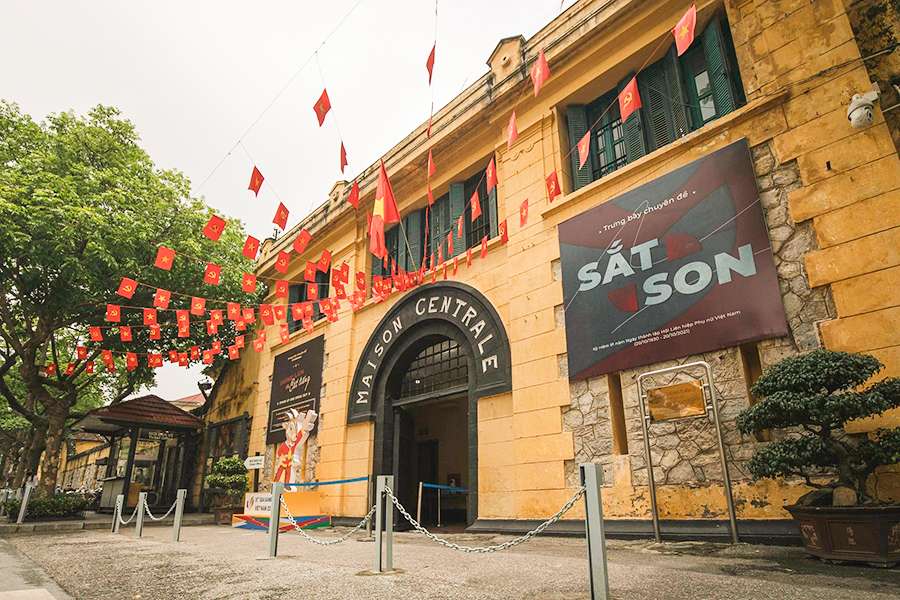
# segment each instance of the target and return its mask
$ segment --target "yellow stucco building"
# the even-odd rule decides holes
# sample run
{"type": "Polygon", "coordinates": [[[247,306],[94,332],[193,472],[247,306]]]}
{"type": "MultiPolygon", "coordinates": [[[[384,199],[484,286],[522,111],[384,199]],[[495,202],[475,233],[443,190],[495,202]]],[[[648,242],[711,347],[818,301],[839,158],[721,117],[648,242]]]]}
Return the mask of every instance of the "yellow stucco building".
{"type": "MultiPolygon", "coordinates": [[[[881,109],[894,92],[885,88],[871,124],[853,129],[846,118],[851,96],[868,91],[876,78],[862,53],[858,19],[841,0],[697,0],[696,41],[677,57],[672,32],[688,3],[584,0],[569,8],[528,40],[518,36],[499,41],[484,75],[433,116],[430,139],[424,123],[382,156],[404,221],[385,236],[393,260],[386,269],[368,251],[367,225],[379,172],[377,163],[359,175],[360,208],[348,204],[349,183],[337,182],[326,202],[280,239],[264,242],[257,275],[292,282],[289,299],[272,296],[265,302],[285,304],[306,300],[305,266],[329,249],[331,271],[318,272],[319,292],[335,291],[330,274],[348,264],[347,294],[353,294],[356,272],[364,273],[368,300],[356,311],[344,300],[334,321],[317,315],[311,332],[289,318],[289,341],[280,341],[276,322],[261,353],[249,347],[218,377],[206,419],[210,428],[247,427],[229,434],[228,451],[267,456],[260,487],[265,490],[277,469],[270,399],[286,383],[275,362],[314,340],[323,343],[321,389],[308,390],[320,415],[307,456],[307,479],[330,480],[394,472],[402,502],[413,502],[418,481],[452,483],[469,491],[444,498],[446,514],[476,529],[521,529],[554,513],[578,487],[577,463],[598,462],[604,466],[604,516],[621,522],[621,532],[647,532],[650,504],[638,381],[641,373],[700,360],[711,366],[738,520],[777,536],[783,509],[808,489],[798,481],[751,482],[745,464],[761,439],[740,436],[734,417],[752,401],[747,389],[763,369],[786,356],[820,347],[872,353],[887,366],[880,376],[900,374],[900,167],[895,120],[881,109]],[[643,345],[628,340],[630,355],[607,359],[587,338],[611,333],[603,328],[614,313],[651,315],[631,303],[649,300],[648,287],[576,305],[568,290],[581,277],[570,248],[593,246],[599,258],[623,247],[614,234],[600,247],[603,219],[637,200],[654,211],[695,172],[721,174],[720,164],[734,165],[735,187],[750,200],[720,226],[737,228],[716,263],[719,288],[757,274],[771,279],[736,298],[712,287],[702,292],[704,307],[742,303],[727,334],[712,329],[643,345]],[[371,295],[372,279],[418,269],[423,257],[442,257],[448,265],[425,283],[376,301],[371,295]],[[618,94],[635,74],[642,107],[622,122],[618,94]],[[552,74],[536,97],[529,74],[542,50],[552,74]],[[765,247],[752,246],[753,257],[738,253],[744,228],[760,225],[765,247]],[[305,228],[313,237],[302,256],[292,252],[293,239],[305,228]],[[489,194],[484,171],[493,158],[499,183],[489,194]],[[286,275],[274,269],[281,252],[292,253],[286,275]],[[429,149],[439,167],[428,184],[425,173],[429,149]],[[472,221],[471,198],[477,189],[483,215],[472,221]],[[547,178],[555,174],[562,193],[551,200],[547,178]],[[519,138],[508,146],[508,128],[513,111],[519,138]],[[575,145],[589,131],[585,166],[575,145]],[[426,210],[429,184],[436,202],[426,210]]],[[[648,429],[661,519],[682,521],[698,530],[728,518],[713,421],[703,419],[651,422],[648,429]]],[[[684,210],[659,227],[664,261],[707,250],[719,228],[693,235],[706,213],[684,210]],[[690,238],[673,254],[675,230],[690,238]]],[[[323,513],[358,518],[368,510],[365,483],[320,487],[323,513]]],[[[649,381],[651,387],[703,376],[687,367],[649,381]]],[[[878,483],[882,497],[897,497],[897,476],[888,467],[878,483]]],[[[860,432],[898,424],[898,414],[855,425],[860,432]]],[[[641,258],[637,232],[623,243],[632,249],[631,271],[641,258]]],[[[679,283],[690,294],[697,283],[688,272],[679,283]]],[[[675,318],[646,326],[637,341],[675,318]]],[[[693,203],[690,191],[670,202],[693,203]]],[[[206,440],[204,462],[218,442],[206,440]]],[[[647,249],[648,269],[660,258],[647,249]]],[[[580,504],[567,517],[580,518],[580,504]]]]}

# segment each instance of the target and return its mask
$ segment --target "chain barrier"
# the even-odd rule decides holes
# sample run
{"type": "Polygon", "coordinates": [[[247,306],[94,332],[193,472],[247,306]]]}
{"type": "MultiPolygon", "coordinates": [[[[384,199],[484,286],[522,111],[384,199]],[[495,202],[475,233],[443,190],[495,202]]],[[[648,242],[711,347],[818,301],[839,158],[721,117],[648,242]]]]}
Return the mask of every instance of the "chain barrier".
{"type": "Polygon", "coordinates": [[[164,519],[169,516],[176,507],[177,501],[172,504],[168,510],[164,515],[160,517],[156,517],[151,513],[150,508],[145,497],[144,502],[144,508],[147,515],[151,520],[156,521],[160,521],[164,519]]]}
{"type": "Polygon", "coordinates": [[[416,530],[435,542],[448,548],[466,553],[491,553],[508,549],[525,542],[540,534],[548,527],[559,520],[564,514],[570,510],[586,491],[585,487],[581,486],[571,498],[555,514],[532,530],[521,536],[497,545],[481,547],[473,547],[456,544],[440,537],[430,532],[416,521],[402,505],[389,487],[385,486],[385,491],[399,511],[416,530]]]}
{"type": "Polygon", "coordinates": [[[123,520],[122,518],[121,511],[119,512],[118,517],[119,523],[122,525],[128,525],[136,517],[137,513],[139,507],[136,506],[132,514],[127,520],[123,520]]]}
{"type": "Polygon", "coordinates": [[[297,524],[295,519],[282,496],[281,501],[281,506],[285,511],[287,519],[294,529],[309,541],[315,544],[326,546],[334,545],[345,542],[351,536],[362,528],[371,518],[375,512],[377,505],[373,505],[369,512],[355,527],[345,534],[338,538],[329,540],[322,540],[309,535],[301,526],[297,524]]]}

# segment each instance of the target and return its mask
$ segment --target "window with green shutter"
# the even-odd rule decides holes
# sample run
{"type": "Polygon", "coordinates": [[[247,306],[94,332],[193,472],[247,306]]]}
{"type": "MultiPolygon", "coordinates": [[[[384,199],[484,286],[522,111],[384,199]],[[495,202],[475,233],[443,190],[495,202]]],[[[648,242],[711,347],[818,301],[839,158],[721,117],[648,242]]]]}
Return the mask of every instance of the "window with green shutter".
{"type": "Polygon", "coordinates": [[[573,189],[577,189],[655,150],[665,146],[705,124],[734,110],[745,102],[731,38],[726,19],[719,15],[713,17],[685,54],[678,58],[673,44],[660,60],[644,68],[637,76],[642,108],[630,115],[626,122],[621,122],[618,104],[618,94],[634,75],[630,74],[613,89],[586,105],[574,104],[566,107],[573,189]],[[575,146],[589,128],[591,132],[590,157],[582,169],[578,168],[579,156],[575,146]]]}
{"type": "MultiPolygon", "coordinates": [[[[307,283],[292,284],[289,287],[288,305],[287,314],[287,320],[289,332],[293,332],[299,330],[302,326],[302,321],[294,320],[290,306],[295,303],[302,303],[307,301],[307,283]]],[[[320,299],[329,297],[330,292],[330,268],[324,272],[317,270],[315,277],[318,289],[318,296],[320,299]]],[[[325,316],[320,310],[317,301],[313,306],[313,321],[317,321],[325,316]]]]}

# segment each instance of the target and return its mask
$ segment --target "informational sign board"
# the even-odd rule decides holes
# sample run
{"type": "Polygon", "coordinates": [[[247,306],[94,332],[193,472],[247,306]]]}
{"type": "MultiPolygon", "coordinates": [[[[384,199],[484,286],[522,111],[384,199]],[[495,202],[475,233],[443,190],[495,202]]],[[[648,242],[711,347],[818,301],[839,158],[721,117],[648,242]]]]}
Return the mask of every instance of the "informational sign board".
{"type": "Polygon", "coordinates": [[[769,241],[758,194],[748,146],[743,139],[559,224],[559,230],[569,371],[570,379],[576,380],[786,334],[788,330],[769,241]]]}
{"type": "Polygon", "coordinates": [[[249,456],[245,459],[244,464],[245,468],[249,470],[256,470],[264,468],[265,462],[265,456],[259,455],[255,456],[249,456]]]}
{"type": "Polygon", "coordinates": [[[271,514],[272,506],[272,493],[253,492],[255,493],[245,493],[244,510],[244,514],[258,516],[267,516],[271,514]]]}
{"type": "Polygon", "coordinates": [[[324,356],[324,336],[320,336],[275,357],[272,376],[266,444],[276,444],[285,440],[285,434],[281,424],[286,418],[286,412],[293,408],[302,413],[310,409],[318,413],[322,381],[322,375],[324,356]]]}
{"type": "Polygon", "coordinates": [[[651,421],[656,422],[706,415],[706,405],[702,387],[699,381],[691,381],[654,388],[647,390],[647,404],[651,421]]]}

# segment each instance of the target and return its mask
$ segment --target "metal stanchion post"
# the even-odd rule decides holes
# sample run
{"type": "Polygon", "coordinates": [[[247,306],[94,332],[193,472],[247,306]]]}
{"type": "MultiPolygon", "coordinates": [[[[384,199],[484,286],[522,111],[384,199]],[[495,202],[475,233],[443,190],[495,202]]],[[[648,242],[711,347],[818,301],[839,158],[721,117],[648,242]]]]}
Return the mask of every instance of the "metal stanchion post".
{"type": "MultiPolygon", "coordinates": [[[[373,477],[370,475],[367,482],[367,495],[366,493],[367,504],[374,503],[373,492],[374,492],[373,477]]],[[[372,538],[373,528],[373,524],[372,519],[368,519],[366,526],[366,530],[367,538],[372,538]]]]}
{"type": "Polygon", "coordinates": [[[9,490],[5,488],[6,489],[0,490],[0,516],[4,516],[6,511],[5,506],[9,496],[9,490]]]}
{"type": "Polygon", "coordinates": [[[383,560],[382,549],[382,538],[383,518],[385,506],[384,498],[385,476],[377,476],[376,481],[376,490],[375,501],[376,505],[375,520],[375,556],[373,572],[383,572],[382,565],[383,560]]]}
{"type": "Polygon", "coordinates": [[[423,487],[423,483],[424,482],[420,481],[418,487],[417,512],[416,519],[421,525],[422,521],[422,517],[421,515],[422,505],[423,487]]]}
{"type": "MultiPolygon", "coordinates": [[[[392,501],[388,500],[385,504],[385,556],[384,566],[386,571],[393,571],[393,528],[394,506],[392,501]]],[[[385,476],[386,484],[393,492],[394,486],[394,480],[393,476],[385,476]]]]}
{"type": "Polygon", "coordinates": [[[280,525],[280,509],[281,499],[284,488],[284,483],[277,482],[272,484],[272,502],[269,527],[269,557],[274,559],[277,555],[278,538],[280,525]]]}
{"type": "Polygon", "coordinates": [[[187,491],[187,489],[178,489],[177,492],[176,503],[173,526],[173,541],[176,542],[180,541],[180,533],[184,507],[187,491]]]}
{"type": "Polygon", "coordinates": [[[140,492],[138,498],[138,503],[136,519],[136,526],[135,537],[140,538],[142,534],[144,519],[144,509],[147,493],[145,492],[140,492]]]}
{"type": "Polygon", "coordinates": [[[21,501],[20,509],[18,515],[16,523],[18,524],[22,524],[24,520],[26,513],[27,507],[33,487],[31,483],[26,483],[23,495],[21,501]]]}
{"type": "Polygon", "coordinates": [[[119,533],[120,523],[124,501],[124,494],[119,494],[116,498],[113,516],[112,529],[112,533],[119,533]]]}
{"type": "Polygon", "coordinates": [[[588,549],[589,567],[589,580],[592,600],[607,600],[609,595],[605,536],[602,511],[601,494],[602,470],[599,464],[587,463],[580,465],[581,480],[585,488],[585,526],[588,549]]]}

